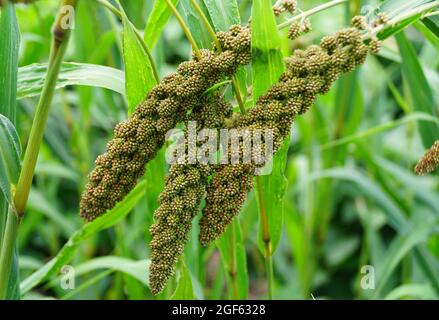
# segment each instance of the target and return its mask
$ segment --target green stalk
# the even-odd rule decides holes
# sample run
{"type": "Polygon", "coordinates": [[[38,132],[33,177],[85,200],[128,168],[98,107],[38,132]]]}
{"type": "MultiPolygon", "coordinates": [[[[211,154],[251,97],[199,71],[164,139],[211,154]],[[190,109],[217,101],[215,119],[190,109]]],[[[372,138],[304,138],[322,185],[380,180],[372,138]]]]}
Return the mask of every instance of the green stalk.
{"type": "Polygon", "coordinates": [[[40,147],[43,137],[48,114],[54,93],[56,83],[62,59],[65,52],[70,32],[70,30],[62,28],[62,23],[66,19],[69,12],[64,13],[60,10],[64,6],[76,6],[76,0],[64,0],[61,4],[52,32],[53,36],[48,69],[46,78],[43,89],[32,126],[27,149],[25,153],[23,163],[14,198],[15,209],[9,208],[5,232],[2,242],[3,247],[0,258],[0,299],[5,299],[9,274],[20,221],[23,217],[34,173],[40,147]]]}
{"type": "Polygon", "coordinates": [[[350,0],[333,0],[304,12],[278,25],[278,29],[282,29],[292,25],[290,24],[296,21],[301,21],[315,14],[330,8],[349,1],[350,0]]]}
{"type": "Polygon", "coordinates": [[[429,11],[439,6],[439,1],[433,1],[435,2],[428,3],[420,6],[412,10],[410,10],[399,15],[390,20],[385,24],[379,26],[369,31],[364,35],[363,39],[369,39],[374,37],[386,29],[394,26],[404,21],[405,20],[415,16],[423,14],[429,11]]]}
{"type": "Polygon", "coordinates": [[[265,203],[264,194],[262,188],[262,181],[260,176],[256,176],[256,189],[259,202],[259,207],[260,215],[262,230],[262,238],[264,245],[264,253],[265,265],[267,277],[267,283],[268,299],[271,300],[273,299],[273,281],[274,275],[273,275],[272,252],[272,248],[270,232],[268,224],[268,218],[265,203]]]}
{"type": "Polygon", "coordinates": [[[16,242],[17,234],[19,223],[19,219],[13,210],[9,208],[7,216],[5,230],[2,242],[2,248],[0,258],[0,300],[6,300],[7,291],[9,280],[9,274],[11,269],[13,258],[14,250],[16,242]]]}
{"type": "MultiPolygon", "coordinates": [[[[14,198],[14,209],[10,208],[8,214],[0,258],[0,298],[4,298],[6,294],[8,280],[14,249],[15,242],[17,237],[19,223],[23,217],[33,177],[46,122],[55,89],[56,82],[61,64],[62,58],[65,52],[70,31],[63,28],[62,24],[67,17],[68,12],[62,13],[60,8],[56,19],[54,27],[52,31],[53,37],[48,69],[46,78],[43,89],[32,126],[27,149],[24,157],[23,164],[18,181],[14,198]]],[[[64,0],[60,7],[67,6],[75,7],[77,0],[64,0]]]]}
{"type": "Polygon", "coordinates": [[[199,49],[189,29],[186,25],[182,17],[179,13],[178,11],[171,1],[167,0],[165,0],[167,4],[173,13],[182,29],[191,45],[194,52],[198,59],[201,60],[202,57],[199,49]]]}
{"type": "MultiPolygon", "coordinates": [[[[16,211],[20,219],[23,216],[29,194],[30,189],[41,144],[43,139],[44,131],[53,97],[62,59],[66,50],[67,44],[71,30],[62,28],[62,23],[68,13],[59,12],[52,31],[53,35],[47,75],[37,108],[31,130],[27,149],[24,156],[23,164],[18,183],[14,199],[16,211]]],[[[63,0],[60,9],[64,6],[76,6],[77,0],[63,0]]]]}
{"type": "Polygon", "coordinates": [[[232,296],[234,300],[238,300],[239,299],[238,288],[237,276],[236,253],[235,247],[236,240],[235,223],[237,223],[235,218],[230,226],[230,257],[229,274],[231,279],[232,285],[232,296]]]}

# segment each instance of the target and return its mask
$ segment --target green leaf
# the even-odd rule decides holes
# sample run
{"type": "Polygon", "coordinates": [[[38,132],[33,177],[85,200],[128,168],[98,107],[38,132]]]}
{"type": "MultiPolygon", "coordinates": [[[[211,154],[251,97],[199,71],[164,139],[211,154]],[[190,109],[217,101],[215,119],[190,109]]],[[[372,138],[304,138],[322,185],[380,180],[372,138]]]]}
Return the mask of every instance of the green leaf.
{"type": "MultiPolygon", "coordinates": [[[[180,3],[183,10],[186,21],[190,31],[194,38],[197,45],[201,48],[210,48],[211,46],[212,40],[204,25],[198,16],[195,10],[192,6],[189,0],[181,0],[180,3]]],[[[198,3],[206,16],[206,17],[210,18],[206,8],[203,2],[198,1],[198,3]]]]}
{"type": "Polygon", "coordinates": [[[20,36],[14,6],[12,5],[8,5],[1,11],[0,26],[0,86],[1,90],[0,99],[0,113],[10,119],[12,123],[15,123],[15,107],[16,103],[17,81],[18,56],[20,41],[20,36]]]}
{"type": "Polygon", "coordinates": [[[422,178],[407,170],[392,162],[380,157],[374,157],[373,159],[385,173],[386,172],[396,180],[396,181],[400,181],[404,187],[412,191],[412,192],[416,197],[418,199],[424,203],[430,206],[434,213],[439,217],[439,203],[437,200],[437,195],[427,186],[423,183],[422,178]]]}
{"type": "Polygon", "coordinates": [[[383,132],[397,128],[399,126],[417,121],[420,122],[428,122],[433,123],[439,125],[439,118],[420,112],[415,112],[396,120],[390,121],[362,131],[353,134],[342,138],[337,140],[331,141],[321,146],[322,151],[323,150],[345,145],[351,143],[357,142],[361,140],[383,132]]]}
{"type": "Polygon", "coordinates": [[[397,287],[387,294],[384,298],[386,300],[402,300],[410,299],[433,300],[437,300],[438,297],[432,287],[428,284],[419,284],[413,283],[415,284],[410,284],[404,285],[397,287]]]}
{"type": "Polygon", "coordinates": [[[12,123],[4,116],[0,114],[0,188],[5,198],[9,205],[13,205],[11,189],[11,185],[17,183],[21,167],[20,162],[21,148],[18,135],[12,123]]]}
{"type": "MultiPolygon", "coordinates": [[[[110,269],[116,271],[122,272],[134,278],[144,285],[149,286],[148,280],[149,260],[140,260],[138,261],[122,257],[114,256],[105,256],[101,257],[98,257],[74,266],[75,270],[75,276],[85,275],[93,271],[104,269],[110,269]]],[[[60,276],[51,283],[52,286],[58,284],[60,276]]]]}
{"type": "Polygon", "coordinates": [[[194,294],[191,277],[189,269],[187,268],[185,264],[182,259],[181,264],[179,271],[180,275],[178,281],[177,287],[170,299],[173,300],[193,300],[194,298],[194,294]]]}
{"type": "MultiPolygon", "coordinates": [[[[204,0],[215,30],[217,31],[227,31],[232,25],[241,23],[241,20],[237,2],[236,0],[204,0]]],[[[238,83],[241,95],[244,93],[244,97],[247,90],[246,82],[247,78],[247,74],[246,70],[244,66],[240,66],[237,71],[235,76],[238,83]]]]}
{"type": "MultiPolygon", "coordinates": [[[[383,12],[391,19],[408,11],[416,8],[427,3],[432,2],[432,0],[387,0],[382,3],[374,12],[376,13],[383,12]]],[[[409,18],[399,23],[398,25],[387,28],[384,32],[379,33],[378,38],[383,40],[389,37],[398,33],[406,27],[421,18],[423,16],[420,14],[409,18]]]]}
{"type": "Polygon", "coordinates": [[[422,19],[422,23],[433,33],[439,38],[439,16],[432,16],[430,17],[429,17],[422,19]]]}
{"type": "Polygon", "coordinates": [[[349,181],[355,183],[367,196],[381,207],[387,218],[389,225],[395,230],[401,233],[406,233],[409,229],[409,224],[400,208],[385,192],[380,185],[371,180],[370,178],[358,171],[348,168],[336,168],[322,171],[318,171],[310,175],[310,180],[315,180],[329,178],[349,181]]]}
{"type": "Polygon", "coordinates": [[[387,0],[380,4],[378,8],[377,12],[393,13],[394,14],[388,18],[392,18],[395,16],[405,12],[408,10],[411,10],[416,8],[427,3],[432,2],[432,0],[387,0]]]}
{"type": "MultiPolygon", "coordinates": [[[[401,33],[396,36],[402,59],[401,67],[404,78],[407,83],[411,98],[414,110],[424,112],[433,116],[437,116],[435,109],[435,105],[433,95],[418,58],[415,50],[408,40],[404,33],[401,33]]],[[[429,148],[439,136],[439,125],[427,122],[423,122],[418,126],[424,147],[429,148]]]]}
{"type": "Polygon", "coordinates": [[[281,49],[281,41],[273,12],[271,8],[271,1],[267,0],[254,0],[252,8],[252,56],[253,88],[253,100],[255,104],[257,99],[269,89],[274,84],[278,82],[280,76],[284,70],[284,64],[281,49]]]}
{"type": "Polygon", "coordinates": [[[204,0],[208,11],[212,20],[215,31],[227,31],[231,25],[237,24],[241,24],[238,5],[236,0],[204,0]]]}
{"type": "Polygon", "coordinates": [[[418,226],[405,235],[398,236],[392,243],[385,256],[384,260],[377,270],[376,281],[377,287],[374,293],[374,298],[379,298],[395,268],[396,268],[401,261],[415,246],[424,242],[434,226],[434,223],[425,223],[418,226]]]}
{"type": "MultiPolygon", "coordinates": [[[[281,49],[281,42],[272,8],[271,0],[254,0],[252,7],[252,64],[253,102],[256,103],[257,99],[269,89],[274,84],[278,82],[280,76],[284,70],[284,64],[281,49]]],[[[289,144],[289,138],[287,138],[280,149],[273,158],[273,163],[271,175],[261,177],[262,190],[258,190],[263,194],[264,207],[265,207],[272,248],[272,254],[275,251],[281,235],[283,216],[283,200],[286,187],[286,180],[284,173],[286,162],[286,156],[289,144]]],[[[263,243],[261,230],[262,224],[261,222],[258,240],[259,246],[263,252],[263,243]]],[[[259,211],[263,207],[259,203],[259,211]]]]}
{"type": "MultiPolygon", "coordinates": [[[[247,263],[245,249],[245,244],[243,238],[239,219],[235,218],[232,224],[229,225],[226,231],[216,243],[221,255],[221,259],[223,263],[224,268],[227,272],[227,278],[229,285],[228,287],[235,290],[231,277],[231,267],[235,269],[237,298],[243,300],[248,299],[249,282],[247,268],[247,263]],[[232,266],[233,260],[234,262],[234,266],[232,266]]],[[[233,299],[236,297],[232,293],[229,298],[233,299]]]]}
{"type": "MultiPolygon", "coordinates": [[[[165,0],[156,0],[152,11],[148,19],[147,24],[145,29],[144,38],[146,44],[151,50],[155,47],[166,24],[171,15],[171,11],[165,0]]],[[[171,0],[172,3],[177,7],[179,0],[171,0]]]]}
{"type": "Polygon", "coordinates": [[[124,12],[122,7],[120,5],[120,9],[122,13],[123,31],[123,54],[126,78],[126,95],[128,102],[128,110],[130,115],[134,111],[138,104],[144,100],[149,92],[156,83],[151,63],[146,51],[141,42],[143,40],[139,38],[134,27],[124,12]]]}
{"type": "MultiPolygon", "coordinates": [[[[56,90],[67,86],[74,85],[88,86],[105,88],[119,93],[125,96],[125,75],[122,71],[109,67],[98,65],[67,62],[63,62],[56,85],[56,90]]],[[[41,92],[44,82],[44,78],[47,72],[47,64],[34,64],[20,67],[18,73],[18,89],[17,98],[20,99],[38,96],[41,92]]]]}
{"type": "Polygon", "coordinates": [[[86,224],[72,235],[67,242],[54,258],[52,259],[41,268],[22,281],[20,285],[22,294],[25,294],[41,283],[48,280],[52,276],[56,274],[62,267],[73,259],[81,243],[100,231],[111,227],[116,224],[128,214],[145,194],[146,181],[141,181],[127,196],[112,209],[102,216],[91,222],[86,224]]]}
{"type": "MultiPolygon", "coordinates": [[[[262,191],[266,213],[268,220],[268,225],[272,249],[272,253],[274,253],[281,237],[282,232],[284,208],[284,197],[287,186],[287,180],[284,174],[286,168],[287,156],[289,145],[289,138],[283,142],[282,146],[277,153],[273,156],[272,165],[272,170],[269,176],[261,176],[262,191]]],[[[263,250],[264,246],[262,234],[262,225],[260,222],[259,229],[258,243],[261,251],[264,252],[263,250]]],[[[258,199],[258,207],[261,211],[260,199],[258,199]]],[[[255,190],[259,192],[258,187],[258,183],[255,190]]]]}
{"type": "MultiPolygon", "coordinates": [[[[10,190],[10,184],[17,181],[20,168],[20,144],[14,127],[16,115],[17,72],[18,68],[18,60],[20,41],[20,34],[14,6],[10,4],[4,7],[1,12],[0,23],[0,88],[1,92],[0,97],[0,186],[1,191],[0,196],[0,239],[3,238],[4,231],[9,210],[12,210],[10,205],[12,202],[10,190]]],[[[12,261],[6,292],[6,299],[20,299],[19,282],[18,251],[16,245],[11,257],[12,261]]],[[[2,241],[0,241],[0,251],[1,249],[2,241]]]]}

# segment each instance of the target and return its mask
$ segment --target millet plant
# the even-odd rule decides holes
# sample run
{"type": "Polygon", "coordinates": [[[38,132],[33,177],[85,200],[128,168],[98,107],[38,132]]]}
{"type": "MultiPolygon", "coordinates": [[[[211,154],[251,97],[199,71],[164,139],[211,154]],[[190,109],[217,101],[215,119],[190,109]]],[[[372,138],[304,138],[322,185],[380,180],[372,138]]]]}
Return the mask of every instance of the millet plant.
{"type": "MultiPolygon", "coordinates": [[[[0,299],[29,298],[38,288],[63,299],[86,297],[91,287],[109,287],[106,298],[199,298],[307,298],[319,284],[319,264],[337,264],[337,254],[358,264],[351,290],[357,298],[400,297],[389,288],[391,273],[401,263],[402,285],[408,286],[413,272],[422,273],[422,292],[439,298],[437,215],[439,209],[434,171],[439,165],[439,124],[435,92],[431,90],[414,48],[404,32],[421,32],[430,43],[429,50],[439,50],[438,1],[412,1],[388,0],[374,5],[357,0],[331,0],[307,8],[304,2],[289,0],[212,0],[106,1],[61,0],[52,28],[49,62],[19,67],[20,35],[15,6],[26,12],[30,6],[38,10],[45,2],[0,0],[0,61],[0,112],[0,187],[0,299]],[[190,140],[189,123],[196,123],[196,129],[262,131],[272,132],[273,153],[268,160],[273,171],[266,175],[257,174],[268,162],[244,163],[244,141],[238,141],[239,163],[191,163],[188,151],[173,164],[165,163],[169,131],[181,128],[183,140],[190,140]],[[358,70],[370,59],[367,69],[371,88],[388,60],[400,64],[401,74],[389,76],[383,93],[369,104],[382,104],[391,93],[399,108],[394,120],[360,129],[363,105],[359,94],[363,82],[358,70]],[[26,211],[44,212],[64,231],[45,230],[45,234],[67,241],[64,246],[53,244],[52,259],[20,280],[20,260],[33,266],[34,260],[19,254],[40,219],[24,224],[26,211]],[[422,159],[405,159],[406,171],[373,153],[363,139],[395,128],[408,123],[407,139],[421,151],[428,149],[422,159]],[[363,293],[362,268],[380,254],[369,246],[381,247],[385,239],[375,237],[384,219],[396,234],[388,258],[380,268],[378,286],[373,293],[363,293]],[[332,210],[340,212],[342,225],[353,218],[349,214],[356,211],[365,230],[361,248],[357,241],[337,240],[339,230],[328,229],[332,210]],[[52,129],[50,106],[63,106],[58,116],[66,120],[72,149],[59,155],[56,162],[71,161],[74,174],[49,160],[62,149],[57,136],[64,128],[52,129]],[[68,191],[73,178],[73,201],[85,223],[69,222],[59,210],[42,199],[68,191]],[[106,269],[89,275],[72,292],[62,293],[56,283],[65,265],[80,261],[76,273],[106,269]],[[344,19],[330,32],[314,34],[314,18],[336,9],[344,9],[344,19]],[[81,36],[93,34],[94,14],[105,21],[103,29],[109,29],[97,47],[81,36]],[[337,179],[354,182],[360,190],[347,207],[337,209],[339,197],[349,197],[353,191],[337,183],[337,179]],[[32,102],[39,98],[27,129],[24,111],[17,111],[17,101],[25,98],[32,102]],[[398,175],[402,183],[427,186],[413,191],[404,199],[391,175],[398,175]],[[356,153],[369,174],[358,174],[352,168],[350,153],[356,153]],[[366,214],[373,202],[383,211],[374,221],[366,214]],[[187,61],[171,54],[189,46],[192,54],[187,61]],[[262,274],[263,289],[258,288],[250,273],[262,274]],[[321,107],[335,94],[336,104],[328,111],[321,107]],[[59,175],[43,192],[46,182],[43,162],[49,177],[59,175]],[[105,90],[94,96],[98,87],[121,93],[124,99],[105,90]],[[172,34],[179,34],[181,44],[166,40],[172,34]],[[295,145],[303,143],[303,155],[295,155],[295,145]],[[117,243],[111,256],[106,242],[117,243]],[[416,225],[419,213],[428,223],[416,225]],[[210,274],[210,265],[216,265],[217,276],[210,274]],[[120,105],[126,105],[127,112],[121,116],[120,105]],[[77,62],[62,62],[77,56],[77,62]],[[367,175],[376,175],[377,185],[367,175]],[[278,257],[290,249],[286,259],[278,257]],[[147,21],[141,9],[148,9],[147,21]],[[290,157],[299,159],[290,166],[290,157]],[[289,271],[292,258],[295,272],[289,271]],[[70,97],[78,90],[76,101],[70,97]],[[328,249],[335,241],[339,246],[328,249]]],[[[224,156],[230,161],[233,157],[230,144],[224,156]]],[[[437,74],[438,60],[429,73],[437,74]]],[[[369,113],[383,113],[369,108],[369,113]]]]}

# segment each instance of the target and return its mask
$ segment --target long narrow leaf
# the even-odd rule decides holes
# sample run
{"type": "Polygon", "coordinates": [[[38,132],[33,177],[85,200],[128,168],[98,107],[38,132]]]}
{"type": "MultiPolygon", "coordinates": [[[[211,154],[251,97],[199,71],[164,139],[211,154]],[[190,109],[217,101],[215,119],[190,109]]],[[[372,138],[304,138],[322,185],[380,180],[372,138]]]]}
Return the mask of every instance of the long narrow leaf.
{"type": "Polygon", "coordinates": [[[126,76],[126,94],[128,102],[128,107],[129,113],[132,113],[140,102],[146,98],[147,94],[156,83],[151,63],[145,50],[136,33],[135,28],[121,8],[122,13],[123,31],[123,53],[126,76]]]}
{"type": "MultiPolygon", "coordinates": [[[[165,0],[156,0],[152,11],[148,19],[147,24],[145,29],[144,38],[146,44],[151,50],[155,47],[166,24],[171,15],[171,11],[165,0]]],[[[177,7],[179,0],[170,0],[177,7]]]]}
{"type": "MultiPolygon", "coordinates": [[[[400,33],[396,37],[399,47],[402,59],[403,60],[401,66],[405,81],[407,82],[414,110],[424,112],[433,116],[437,116],[435,109],[435,105],[433,95],[429,83],[428,83],[414,48],[410,43],[404,33],[400,33]]],[[[418,125],[424,147],[429,148],[439,136],[439,126],[429,122],[423,122],[418,125]]]]}
{"type": "MultiPolygon", "coordinates": [[[[281,50],[281,42],[271,5],[271,1],[267,0],[254,0],[252,8],[252,62],[253,102],[256,103],[257,99],[270,88],[273,84],[277,82],[284,69],[284,65],[281,50]]],[[[286,163],[286,153],[288,149],[288,142],[285,142],[283,148],[273,157],[273,169],[271,175],[261,177],[262,183],[262,189],[264,205],[266,212],[272,245],[273,253],[276,248],[281,235],[283,215],[283,198],[286,186],[286,180],[284,176],[284,171],[286,163]]],[[[262,235],[260,231],[259,241],[260,249],[263,249],[262,235]]]]}
{"type": "MultiPolygon", "coordinates": [[[[119,93],[125,96],[125,75],[122,71],[109,67],[90,64],[67,62],[63,62],[57,82],[56,90],[71,85],[89,86],[105,88],[119,93]]],[[[17,98],[20,99],[38,96],[41,92],[44,82],[44,77],[47,72],[47,64],[34,64],[20,67],[18,73],[18,89],[17,98]]]]}
{"type": "Polygon", "coordinates": [[[81,243],[95,234],[100,231],[109,228],[117,223],[128,214],[145,194],[145,186],[146,182],[142,181],[133,189],[125,199],[104,215],[91,222],[86,224],[72,235],[67,242],[54,258],[47,263],[41,268],[27,278],[22,281],[20,285],[22,294],[25,294],[41,283],[47,280],[54,275],[66,264],[73,258],[81,243]]]}

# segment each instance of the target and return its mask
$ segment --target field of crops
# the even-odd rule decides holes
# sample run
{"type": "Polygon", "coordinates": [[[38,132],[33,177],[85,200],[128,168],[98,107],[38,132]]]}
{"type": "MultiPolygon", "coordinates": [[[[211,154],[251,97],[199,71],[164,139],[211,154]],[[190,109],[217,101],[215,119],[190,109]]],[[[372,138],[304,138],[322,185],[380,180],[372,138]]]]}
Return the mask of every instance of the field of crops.
{"type": "Polygon", "coordinates": [[[91,0],[0,0],[0,299],[89,299],[93,300],[212,299],[439,299],[439,169],[439,49],[439,1],[433,0],[91,0]],[[242,132],[244,136],[215,143],[210,163],[202,162],[203,128],[210,134],[242,132]],[[273,149],[263,163],[256,163],[255,132],[264,132],[259,151],[273,149]],[[244,162],[247,138],[252,141],[252,162],[244,162]],[[187,141],[181,149],[173,148],[180,141],[187,141]],[[196,151],[192,160],[191,145],[196,151]]]}

